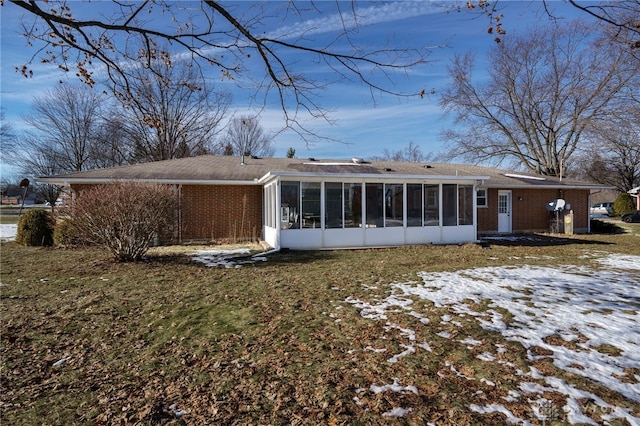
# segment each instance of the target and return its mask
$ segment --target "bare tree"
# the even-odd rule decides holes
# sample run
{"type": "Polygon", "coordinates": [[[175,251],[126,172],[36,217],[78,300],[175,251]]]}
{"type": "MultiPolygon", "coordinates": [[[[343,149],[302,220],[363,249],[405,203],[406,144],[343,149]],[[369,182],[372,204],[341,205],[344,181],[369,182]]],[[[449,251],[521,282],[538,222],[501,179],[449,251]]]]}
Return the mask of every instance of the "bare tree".
{"type": "Polygon", "coordinates": [[[132,161],[132,146],[126,127],[122,121],[123,111],[115,105],[102,118],[101,122],[97,130],[93,146],[93,151],[91,156],[93,167],[100,168],[118,166],[128,164],[132,161]]]}
{"type": "MultiPolygon", "coordinates": [[[[30,125],[32,130],[21,136],[20,140],[16,140],[11,155],[12,160],[25,176],[32,178],[40,176],[85,170],[95,166],[92,156],[94,152],[93,146],[97,128],[100,123],[101,98],[100,94],[83,85],[61,84],[34,100],[30,113],[22,118],[30,125]]],[[[51,203],[52,209],[63,189],[55,185],[43,184],[36,187],[37,196],[51,203]]]]}
{"type": "MultiPolygon", "coordinates": [[[[42,176],[59,174],[71,171],[61,167],[60,154],[57,147],[46,140],[42,140],[37,138],[32,135],[25,135],[23,141],[17,145],[21,146],[14,157],[18,166],[21,170],[23,175],[32,178],[42,176]]],[[[51,184],[36,184],[34,186],[34,190],[37,196],[45,201],[49,202],[53,211],[57,200],[63,192],[63,188],[59,186],[51,184]]]]}
{"type": "Polygon", "coordinates": [[[292,2],[252,5],[204,0],[196,4],[155,0],[136,2],[114,1],[99,8],[83,8],[76,3],[63,0],[53,0],[43,3],[33,1],[11,0],[9,4],[22,8],[28,18],[23,23],[24,33],[31,44],[37,44],[41,49],[19,70],[26,76],[33,75],[29,64],[36,59],[58,65],[64,71],[75,69],[82,80],[91,86],[96,83],[93,64],[102,63],[109,77],[124,83],[127,90],[135,83],[136,75],[131,73],[132,62],[162,74],[156,65],[173,62],[176,51],[196,63],[218,68],[220,75],[246,87],[248,80],[259,93],[268,94],[274,90],[283,112],[286,126],[296,129],[305,129],[297,117],[300,111],[324,118],[326,113],[317,100],[321,90],[328,82],[310,78],[307,72],[321,63],[330,68],[335,76],[362,83],[373,91],[391,93],[400,96],[417,96],[424,92],[419,89],[412,93],[395,92],[392,75],[424,62],[428,51],[418,39],[415,46],[395,46],[391,34],[385,46],[365,47],[359,33],[362,12],[356,3],[324,3],[321,8],[315,3],[292,2]],[[308,36],[330,21],[336,24],[336,36],[322,44],[308,36]],[[309,22],[320,17],[329,18],[312,28],[291,27],[283,20],[294,15],[298,22],[309,22]],[[173,52],[157,47],[166,43],[177,50],[173,52]],[[345,49],[339,41],[343,41],[350,47],[345,49]]]}
{"type": "MultiPolygon", "coordinates": [[[[599,2],[568,0],[571,5],[581,10],[592,17],[605,24],[607,31],[614,35],[616,39],[632,49],[640,49],[640,0],[630,0],[606,2],[599,2]]],[[[637,58],[637,51],[635,53],[637,58]]]]}
{"type": "Polygon", "coordinates": [[[196,73],[194,68],[184,62],[169,64],[158,64],[153,60],[155,72],[139,67],[131,73],[137,78],[129,82],[120,81],[118,86],[122,91],[117,92],[124,105],[120,117],[126,134],[132,143],[130,161],[139,162],[173,159],[205,154],[209,152],[216,136],[220,130],[219,124],[226,114],[231,101],[230,95],[225,92],[217,92],[196,73]]]}
{"type": "Polygon", "coordinates": [[[396,151],[392,151],[387,148],[385,148],[382,155],[374,157],[373,160],[384,161],[420,162],[427,161],[431,158],[431,154],[424,154],[419,146],[413,142],[410,142],[407,146],[396,151]]]}
{"type": "Polygon", "coordinates": [[[48,158],[46,167],[59,172],[68,172],[84,170],[92,166],[91,161],[92,145],[101,117],[100,113],[102,100],[99,94],[82,85],[61,84],[35,99],[30,113],[24,116],[23,120],[30,125],[32,130],[19,145],[18,153],[21,157],[20,163],[31,169],[44,161],[44,157],[48,158]]]}
{"type": "Polygon", "coordinates": [[[636,85],[640,62],[629,59],[629,53],[621,49],[610,48],[603,39],[594,39],[594,29],[578,22],[560,27],[540,27],[520,36],[511,35],[495,46],[488,56],[488,63],[492,64],[486,82],[478,83],[473,79],[474,59],[471,54],[455,56],[449,69],[451,84],[443,91],[440,103],[447,113],[454,113],[456,128],[445,130],[442,136],[453,144],[449,158],[461,157],[476,162],[490,161],[497,163],[506,160],[539,174],[555,176],[565,176],[565,168],[578,147],[582,137],[594,124],[607,117],[609,107],[627,86],[636,85]]]}
{"type": "MultiPolygon", "coordinates": [[[[640,0],[623,0],[596,2],[589,0],[565,0],[566,3],[583,12],[585,18],[589,17],[594,19],[599,25],[601,31],[609,33],[614,36],[613,40],[622,43],[632,56],[639,58],[640,50],[640,0]]],[[[501,42],[507,33],[507,28],[513,27],[513,21],[505,20],[498,6],[499,0],[471,0],[462,4],[453,6],[454,9],[460,10],[464,9],[485,15],[489,20],[487,28],[488,34],[492,36],[497,43],[501,42]]],[[[548,16],[553,19],[559,18],[552,10],[552,6],[555,0],[541,0],[548,16]]]]}
{"type": "Polygon", "coordinates": [[[241,155],[265,157],[271,157],[275,154],[271,136],[265,133],[257,118],[249,116],[234,117],[228,125],[226,134],[222,139],[222,149],[225,155],[241,155]]]}
{"type": "Polygon", "coordinates": [[[12,123],[6,121],[5,118],[4,107],[0,107],[0,150],[5,154],[11,150],[15,138],[15,134],[14,129],[12,123]]]}
{"type": "Polygon", "coordinates": [[[611,114],[609,120],[601,122],[590,132],[590,143],[587,148],[580,156],[580,163],[584,176],[596,182],[613,186],[621,192],[626,192],[640,184],[640,103],[635,107],[617,111],[617,114],[611,114]]]}

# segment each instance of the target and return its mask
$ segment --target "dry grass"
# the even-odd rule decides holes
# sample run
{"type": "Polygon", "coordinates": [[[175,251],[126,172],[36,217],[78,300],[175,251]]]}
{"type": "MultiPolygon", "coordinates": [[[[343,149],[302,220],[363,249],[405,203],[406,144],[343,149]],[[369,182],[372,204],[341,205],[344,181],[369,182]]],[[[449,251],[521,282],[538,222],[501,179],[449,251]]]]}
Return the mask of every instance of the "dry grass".
{"type": "MultiPolygon", "coordinates": [[[[638,236],[630,234],[555,239],[529,246],[495,243],[488,249],[476,245],[309,252],[287,252],[271,255],[268,261],[237,269],[209,268],[192,262],[184,253],[196,248],[153,249],[145,263],[112,263],[104,252],[94,249],[73,250],[28,248],[2,243],[1,295],[2,341],[0,405],[3,424],[255,424],[389,424],[381,414],[396,406],[414,407],[411,414],[398,422],[409,424],[505,424],[501,414],[481,415],[467,409],[468,400],[481,389],[487,402],[499,402],[520,381],[513,368],[480,362],[475,356],[499,343],[509,348],[504,361],[527,370],[526,351],[520,346],[484,329],[469,318],[455,318],[463,324],[449,331],[484,342],[470,349],[458,341],[437,336],[434,328],[405,324],[421,331],[420,340],[432,342],[432,352],[422,352],[397,365],[388,363],[389,354],[361,348],[393,347],[402,352],[401,342],[386,339],[384,324],[363,319],[357,310],[344,303],[345,297],[385,297],[390,282],[412,280],[418,271],[444,271],[500,264],[576,264],[590,262],[583,254],[596,251],[639,254],[638,236]],[[420,392],[386,393],[359,392],[375,384],[391,383],[396,379],[401,385],[412,383],[420,392]],[[481,378],[500,382],[500,386],[486,386],[481,378]],[[188,413],[178,419],[179,409],[188,413]]],[[[435,325],[448,309],[426,306],[435,325]]],[[[621,399],[603,389],[593,389],[612,401],[621,399]]],[[[529,405],[513,413],[529,419],[529,405]]],[[[555,370],[554,366],[540,360],[538,369],[555,370]]]]}

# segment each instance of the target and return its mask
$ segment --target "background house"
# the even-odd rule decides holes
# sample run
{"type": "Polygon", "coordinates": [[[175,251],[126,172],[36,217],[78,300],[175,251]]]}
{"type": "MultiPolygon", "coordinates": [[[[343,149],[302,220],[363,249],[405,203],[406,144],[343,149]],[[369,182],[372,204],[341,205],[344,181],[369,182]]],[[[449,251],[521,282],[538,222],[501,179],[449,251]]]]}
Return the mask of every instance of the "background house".
{"type": "Polygon", "coordinates": [[[445,163],[367,162],[360,159],[343,160],[291,159],[219,156],[201,156],[42,177],[38,180],[68,187],[75,193],[90,186],[120,180],[148,181],[176,186],[180,207],[175,219],[174,235],[167,237],[175,242],[262,239],[274,247],[310,248],[359,247],[392,245],[457,243],[475,241],[479,235],[487,234],[548,231],[552,220],[560,215],[549,209],[559,199],[563,201],[562,215],[570,209],[573,213],[572,226],[575,232],[589,232],[589,210],[591,192],[603,188],[599,185],[470,165],[445,163]]]}

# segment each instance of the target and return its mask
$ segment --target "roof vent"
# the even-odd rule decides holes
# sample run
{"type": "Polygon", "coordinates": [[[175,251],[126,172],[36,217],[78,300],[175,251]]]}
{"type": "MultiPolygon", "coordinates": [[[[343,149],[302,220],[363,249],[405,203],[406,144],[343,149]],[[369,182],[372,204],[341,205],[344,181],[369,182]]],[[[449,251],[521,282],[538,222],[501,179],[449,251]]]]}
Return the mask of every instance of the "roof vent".
{"type": "Polygon", "coordinates": [[[365,161],[361,158],[359,157],[353,157],[352,160],[353,163],[357,164],[361,164],[365,161]]]}
{"type": "Polygon", "coordinates": [[[426,170],[427,169],[433,168],[434,167],[428,164],[426,164],[423,166],[426,170]]]}
{"type": "Polygon", "coordinates": [[[390,168],[385,168],[384,170],[387,172],[391,172],[394,171],[390,168]]]}
{"type": "Polygon", "coordinates": [[[310,158],[307,160],[312,161],[316,161],[316,159],[312,157],[308,157],[310,158]]]}

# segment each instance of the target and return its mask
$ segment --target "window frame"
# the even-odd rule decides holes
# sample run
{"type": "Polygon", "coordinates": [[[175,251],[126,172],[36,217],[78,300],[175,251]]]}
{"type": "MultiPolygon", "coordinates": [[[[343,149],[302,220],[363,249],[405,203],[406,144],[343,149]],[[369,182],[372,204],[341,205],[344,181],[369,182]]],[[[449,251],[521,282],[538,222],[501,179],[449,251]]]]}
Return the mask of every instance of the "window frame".
{"type": "Polygon", "coordinates": [[[488,208],[489,203],[488,202],[488,190],[485,188],[477,188],[476,191],[476,207],[479,208],[488,208]],[[480,195],[480,191],[484,193],[484,195],[480,195]],[[485,200],[482,202],[481,204],[481,200],[485,200]]]}

